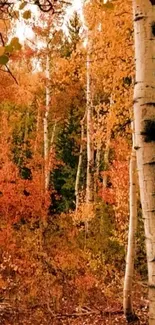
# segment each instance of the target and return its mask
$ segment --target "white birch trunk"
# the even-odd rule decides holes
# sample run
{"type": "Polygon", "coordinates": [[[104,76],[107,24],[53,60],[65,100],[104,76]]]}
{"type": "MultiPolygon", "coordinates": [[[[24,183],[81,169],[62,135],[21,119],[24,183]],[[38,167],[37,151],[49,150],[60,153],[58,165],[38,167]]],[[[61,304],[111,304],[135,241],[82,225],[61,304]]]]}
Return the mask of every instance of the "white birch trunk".
{"type": "Polygon", "coordinates": [[[49,189],[50,181],[50,177],[52,165],[52,158],[54,147],[54,140],[56,131],[57,121],[55,121],[52,132],[50,144],[49,148],[48,161],[47,176],[46,181],[46,185],[47,187],[45,188],[49,189]]]}
{"type": "Polygon", "coordinates": [[[91,89],[90,66],[90,50],[89,41],[88,39],[87,66],[87,98],[86,96],[87,104],[87,171],[86,190],[86,203],[90,204],[93,200],[93,165],[94,161],[93,156],[92,134],[92,120],[93,110],[91,96],[91,89]]]}
{"type": "Polygon", "coordinates": [[[49,114],[50,100],[50,91],[49,87],[50,73],[50,63],[49,56],[47,53],[46,62],[46,74],[45,72],[46,78],[46,100],[45,109],[44,122],[43,120],[44,126],[44,162],[45,166],[44,168],[45,186],[45,190],[49,189],[48,188],[48,174],[49,176],[48,168],[48,164],[49,146],[48,128],[48,118],[49,114]]]}
{"type": "Polygon", "coordinates": [[[78,165],[77,170],[75,185],[75,190],[76,206],[76,211],[78,210],[80,198],[79,197],[79,193],[80,195],[79,191],[80,179],[82,164],[83,154],[83,148],[84,132],[84,125],[85,115],[84,117],[81,121],[81,140],[80,149],[78,165]]]}
{"type": "MultiPolygon", "coordinates": [[[[109,163],[109,159],[110,147],[111,141],[112,129],[114,121],[112,121],[113,117],[112,109],[113,101],[112,96],[111,94],[110,101],[110,110],[107,122],[107,133],[106,146],[104,154],[104,171],[107,171],[108,169],[109,163]]],[[[107,186],[107,184],[108,178],[106,174],[103,177],[103,188],[104,190],[107,186]]]]}
{"type": "Polygon", "coordinates": [[[123,302],[124,310],[124,314],[128,322],[134,321],[138,319],[133,310],[132,291],[132,287],[134,271],[134,266],[135,250],[136,242],[137,220],[137,188],[136,184],[137,180],[136,163],[136,152],[134,148],[134,138],[133,140],[133,144],[130,161],[129,175],[130,183],[129,199],[130,209],[129,227],[128,238],[128,245],[127,249],[126,266],[124,284],[124,293],[123,302]]]}
{"type": "Polygon", "coordinates": [[[95,200],[97,196],[98,195],[96,195],[98,191],[98,185],[100,170],[101,154],[101,141],[99,141],[97,145],[96,154],[96,168],[94,176],[94,190],[95,200]]]}
{"type": "MultiPolygon", "coordinates": [[[[107,139],[106,146],[104,154],[104,171],[107,171],[109,163],[109,156],[110,148],[111,136],[111,132],[109,132],[107,139]]],[[[104,190],[107,186],[107,182],[108,178],[106,174],[103,176],[103,188],[104,190]]]]}
{"type": "Polygon", "coordinates": [[[135,148],[137,152],[137,162],[140,187],[140,192],[142,207],[144,222],[146,245],[148,269],[149,302],[150,307],[149,314],[149,325],[155,325],[155,0],[133,0],[134,16],[135,46],[136,74],[136,80],[134,92],[134,109],[136,145],[135,148]]]}
{"type": "Polygon", "coordinates": [[[35,155],[38,147],[39,135],[40,122],[41,118],[41,113],[40,104],[38,100],[36,100],[37,108],[37,118],[36,131],[35,142],[34,147],[34,151],[35,155]]]}

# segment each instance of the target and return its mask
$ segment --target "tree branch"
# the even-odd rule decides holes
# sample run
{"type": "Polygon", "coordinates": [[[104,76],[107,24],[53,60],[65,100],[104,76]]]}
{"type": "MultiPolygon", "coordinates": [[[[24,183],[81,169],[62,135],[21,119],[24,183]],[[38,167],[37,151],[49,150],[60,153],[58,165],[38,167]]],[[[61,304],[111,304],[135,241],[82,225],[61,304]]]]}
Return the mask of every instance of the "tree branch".
{"type": "Polygon", "coordinates": [[[7,69],[6,72],[8,72],[14,80],[18,86],[19,84],[16,78],[11,71],[7,65],[5,65],[6,69],[7,69]]]}

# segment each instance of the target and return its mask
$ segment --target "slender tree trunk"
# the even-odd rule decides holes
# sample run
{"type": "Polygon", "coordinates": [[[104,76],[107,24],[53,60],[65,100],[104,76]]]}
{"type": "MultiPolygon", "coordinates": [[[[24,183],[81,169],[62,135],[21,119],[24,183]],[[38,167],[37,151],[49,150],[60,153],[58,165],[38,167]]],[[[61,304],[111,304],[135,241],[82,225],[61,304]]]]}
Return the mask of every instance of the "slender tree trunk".
{"type": "MultiPolygon", "coordinates": [[[[102,141],[100,135],[98,138],[97,136],[96,143],[96,155],[94,163],[95,172],[94,173],[94,201],[96,201],[98,190],[98,185],[100,169],[101,157],[101,153],[102,141]]],[[[97,114],[97,130],[101,129],[100,128],[100,112],[98,109],[97,114]]]]}
{"type": "Polygon", "coordinates": [[[50,177],[52,165],[52,159],[54,147],[54,140],[56,131],[57,121],[55,120],[52,133],[51,138],[49,149],[48,162],[47,178],[46,182],[47,189],[49,189],[50,181],[50,177]]]}
{"type": "Polygon", "coordinates": [[[86,203],[90,204],[93,200],[93,171],[94,163],[93,154],[92,135],[92,122],[93,110],[91,96],[91,88],[90,65],[90,50],[89,41],[88,39],[87,66],[87,111],[87,172],[86,191],[86,203]]]}
{"type": "MultiPolygon", "coordinates": [[[[107,120],[107,133],[106,146],[104,154],[104,171],[106,171],[108,170],[109,162],[109,157],[110,149],[111,139],[113,124],[114,124],[112,108],[113,102],[112,96],[111,94],[110,101],[110,109],[109,114],[107,120]]],[[[107,186],[107,184],[108,178],[106,173],[103,177],[103,188],[104,190],[107,186]]]]}
{"type": "Polygon", "coordinates": [[[99,176],[100,170],[101,154],[101,141],[99,141],[97,145],[96,154],[96,163],[95,161],[96,168],[94,176],[94,192],[95,198],[97,197],[98,187],[99,176]]]}
{"type": "Polygon", "coordinates": [[[48,127],[48,118],[49,114],[50,100],[50,91],[49,87],[50,73],[50,65],[49,56],[47,53],[46,62],[46,102],[45,106],[44,123],[44,160],[45,168],[44,166],[45,184],[45,190],[49,189],[48,188],[48,173],[49,175],[48,168],[48,164],[49,148],[49,144],[48,127]]]}
{"type": "MultiPolygon", "coordinates": [[[[104,171],[107,171],[109,164],[109,156],[110,148],[111,136],[111,132],[108,132],[108,138],[107,136],[106,146],[104,154],[104,171]]],[[[103,177],[103,188],[104,190],[107,186],[107,182],[108,178],[106,173],[103,177]]]]}
{"type": "Polygon", "coordinates": [[[34,147],[34,152],[35,154],[38,148],[38,144],[40,136],[39,135],[39,131],[41,123],[41,111],[40,104],[39,100],[36,99],[37,109],[37,118],[36,129],[36,133],[34,147]]]}
{"type": "Polygon", "coordinates": [[[134,269],[135,248],[136,242],[137,220],[137,188],[136,184],[137,180],[136,163],[136,152],[134,148],[134,140],[133,143],[130,161],[129,175],[130,183],[129,199],[130,205],[130,215],[129,224],[128,241],[128,245],[126,261],[125,279],[124,282],[124,296],[123,300],[124,310],[124,314],[128,322],[135,321],[138,319],[133,310],[132,293],[132,288],[134,269]]]}
{"type": "Polygon", "coordinates": [[[25,123],[24,138],[24,143],[23,148],[25,152],[27,147],[28,132],[28,123],[29,115],[29,111],[27,110],[26,112],[25,123]]]}
{"type": "Polygon", "coordinates": [[[133,0],[134,16],[135,46],[136,74],[136,79],[134,93],[134,107],[135,129],[135,137],[136,142],[135,146],[137,157],[137,162],[140,187],[140,192],[144,222],[146,245],[148,269],[149,302],[150,309],[149,312],[149,325],[155,325],[155,0],[133,0]]]}
{"type": "Polygon", "coordinates": [[[76,211],[78,210],[79,204],[79,198],[80,200],[79,195],[80,193],[79,192],[80,178],[82,165],[83,153],[83,148],[84,132],[84,126],[85,114],[83,118],[81,121],[81,140],[80,149],[78,165],[77,170],[75,185],[75,189],[76,205],[76,211]]]}
{"type": "MultiPolygon", "coordinates": [[[[92,130],[93,122],[92,124],[93,110],[91,94],[91,87],[90,58],[90,41],[88,36],[87,55],[87,87],[86,100],[87,102],[86,109],[87,117],[86,115],[87,123],[87,166],[86,187],[86,196],[87,214],[87,218],[85,222],[85,240],[86,238],[88,233],[88,222],[92,208],[92,204],[94,199],[94,183],[93,185],[94,180],[93,176],[94,160],[94,153],[92,141],[92,130]]],[[[85,241],[85,248],[86,246],[86,240],[85,241]]]]}

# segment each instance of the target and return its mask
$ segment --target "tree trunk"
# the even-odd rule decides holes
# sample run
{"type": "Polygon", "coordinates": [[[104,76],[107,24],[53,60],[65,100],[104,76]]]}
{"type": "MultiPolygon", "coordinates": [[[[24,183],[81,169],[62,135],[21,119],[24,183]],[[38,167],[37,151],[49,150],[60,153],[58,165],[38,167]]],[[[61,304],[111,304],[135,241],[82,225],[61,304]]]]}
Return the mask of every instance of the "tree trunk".
{"type": "Polygon", "coordinates": [[[96,168],[94,176],[94,192],[95,200],[96,200],[98,192],[98,186],[100,171],[101,155],[101,141],[99,141],[98,145],[97,143],[96,155],[96,159],[95,164],[96,168]]]}
{"type": "Polygon", "coordinates": [[[54,140],[56,132],[57,121],[55,120],[53,127],[51,138],[49,149],[48,160],[47,176],[46,179],[46,188],[49,189],[50,183],[50,179],[52,167],[52,162],[54,147],[54,140]]]}
{"type": "Polygon", "coordinates": [[[134,140],[131,154],[130,163],[129,173],[130,183],[129,199],[130,205],[130,217],[129,224],[128,241],[128,245],[126,261],[125,279],[124,282],[124,296],[123,300],[124,310],[124,314],[128,322],[134,321],[138,319],[133,310],[132,295],[132,288],[134,269],[135,248],[136,242],[137,220],[137,198],[136,183],[137,179],[136,166],[136,152],[134,148],[134,140]]]}
{"type": "MultiPolygon", "coordinates": [[[[113,102],[112,96],[111,94],[110,101],[110,110],[107,119],[107,130],[106,145],[104,155],[104,171],[107,171],[109,166],[109,160],[110,148],[112,132],[113,127],[114,123],[114,120],[112,108],[113,102]]],[[[104,190],[107,186],[107,184],[108,178],[106,172],[105,175],[103,177],[103,188],[104,190]]]]}
{"type": "MultiPolygon", "coordinates": [[[[111,136],[111,132],[108,132],[108,138],[107,136],[106,146],[104,154],[104,171],[107,171],[108,170],[109,162],[109,156],[110,148],[111,136]]],[[[104,190],[107,186],[107,182],[108,178],[106,173],[103,177],[103,188],[104,190]]]]}
{"type": "Polygon", "coordinates": [[[76,205],[76,211],[78,210],[79,204],[79,191],[80,179],[82,164],[83,152],[83,148],[84,132],[84,126],[85,114],[83,118],[81,121],[81,140],[80,149],[78,165],[77,170],[75,185],[75,189],[76,205]]]}
{"type": "Polygon", "coordinates": [[[39,131],[42,124],[41,119],[41,109],[40,105],[41,107],[39,100],[36,99],[37,113],[37,118],[36,129],[36,133],[34,147],[34,153],[35,155],[38,148],[38,145],[40,136],[40,132],[39,131]]]}
{"type": "Polygon", "coordinates": [[[87,103],[87,172],[86,191],[86,203],[88,204],[92,202],[93,200],[93,171],[94,163],[93,154],[92,135],[92,120],[93,110],[91,96],[91,91],[90,87],[91,83],[90,76],[90,51],[89,40],[88,40],[87,67],[87,99],[86,97],[87,103]]]}
{"type": "Polygon", "coordinates": [[[134,108],[135,130],[135,140],[136,142],[135,147],[137,155],[137,163],[140,187],[140,192],[144,222],[148,269],[149,301],[150,308],[149,315],[149,325],[155,325],[155,46],[155,0],[133,0],[134,16],[135,46],[136,74],[136,79],[134,93],[134,108]]]}
{"type": "Polygon", "coordinates": [[[48,174],[49,176],[48,167],[48,163],[49,147],[48,130],[48,118],[49,114],[50,96],[49,82],[50,78],[50,65],[49,56],[47,53],[46,62],[46,102],[45,107],[44,124],[44,161],[45,167],[44,167],[45,185],[45,190],[49,189],[48,188],[48,174]]]}

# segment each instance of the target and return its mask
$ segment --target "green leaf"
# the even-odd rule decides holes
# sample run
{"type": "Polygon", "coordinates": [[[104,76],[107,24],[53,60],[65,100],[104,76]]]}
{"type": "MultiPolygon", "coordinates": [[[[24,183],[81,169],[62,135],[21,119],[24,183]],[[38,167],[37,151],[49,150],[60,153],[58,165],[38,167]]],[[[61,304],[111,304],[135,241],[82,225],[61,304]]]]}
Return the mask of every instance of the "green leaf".
{"type": "Polygon", "coordinates": [[[23,13],[23,18],[25,19],[27,19],[31,18],[31,12],[32,11],[28,10],[23,13]]]}
{"type": "Polygon", "coordinates": [[[6,45],[5,48],[5,53],[12,53],[14,49],[12,45],[10,44],[8,45],[6,45]]]}
{"type": "Polygon", "coordinates": [[[20,10],[24,9],[24,8],[27,4],[27,2],[22,2],[20,6],[19,7],[20,10]]]}
{"type": "Polygon", "coordinates": [[[1,55],[3,56],[0,56],[0,65],[6,65],[9,60],[8,56],[4,55],[1,55]]]}

